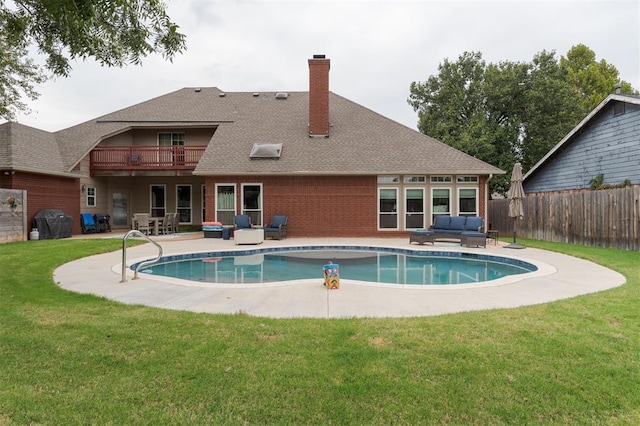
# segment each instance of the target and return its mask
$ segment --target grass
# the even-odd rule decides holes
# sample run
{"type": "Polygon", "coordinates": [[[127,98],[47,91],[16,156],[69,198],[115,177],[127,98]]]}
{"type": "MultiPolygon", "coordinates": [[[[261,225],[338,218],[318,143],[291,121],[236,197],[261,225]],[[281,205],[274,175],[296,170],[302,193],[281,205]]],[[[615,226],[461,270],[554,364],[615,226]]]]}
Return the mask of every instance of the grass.
{"type": "Polygon", "coordinates": [[[118,304],[101,298],[68,292],[56,286],[51,276],[56,266],[80,257],[120,249],[119,240],[89,239],[33,241],[0,245],[0,424],[503,424],[638,424],[640,420],[640,253],[634,252],[522,240],[518,241],[528,246],[554,250],[594,261],[623,273],[627,284],[609,291],[536,306],[410,319],[271,319],[234,315],[200,314],[118,304]]]}

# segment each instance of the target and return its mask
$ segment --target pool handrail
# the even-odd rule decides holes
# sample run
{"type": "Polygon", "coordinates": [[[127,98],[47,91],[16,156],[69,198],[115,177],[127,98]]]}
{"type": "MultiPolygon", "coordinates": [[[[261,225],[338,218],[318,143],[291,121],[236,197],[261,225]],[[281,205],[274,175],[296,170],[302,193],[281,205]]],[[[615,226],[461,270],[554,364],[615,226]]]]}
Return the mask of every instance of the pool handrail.
{"type": "Polygon", "coordinates": [[[126,245],[128,238],[134,235],[145,239],[155,245],[159,250],[157,257],[153,259],[143,261],[138,264],[134,271],[134,277],[131,279],[138,279],[138,272],[140,268],[148,266],[157,262],[162,258],[163,254],[163,250],[161,246],[156,242],[143,233],[138,230],[131,230],[125,234],[123,238],[122,255],[122,278],[120,282],[121,283],[127,282],[126,273],[126,253],[127,245],[126,245]]]}

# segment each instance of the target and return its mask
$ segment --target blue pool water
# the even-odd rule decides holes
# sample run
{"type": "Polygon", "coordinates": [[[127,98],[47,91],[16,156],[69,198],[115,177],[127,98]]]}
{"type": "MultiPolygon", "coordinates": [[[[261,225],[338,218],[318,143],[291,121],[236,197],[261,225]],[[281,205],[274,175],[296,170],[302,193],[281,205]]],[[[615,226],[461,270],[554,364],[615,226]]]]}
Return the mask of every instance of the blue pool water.
{"type": "MultiPolygon", "coordinates": [[[[526,262],[502,257],[471,253],[451,252],[434,252],[368,247],[324,247],[276,248],[235,252],[215,252],[170,256],[162,258],[160,263],[141,269],[140,272],[201,282],[235,284],[257,284],[290,280],[315,279],[322,283],[323,275],[323,265],[330,262],[340,264],[340,278],[377,283],[419,285],[437,285],[464,284],[489,281],[511,275],[527,273],[537,270],[535,266],[526,262]]],[[[138,265],[131,265],[133,270],[138,265]]]]}

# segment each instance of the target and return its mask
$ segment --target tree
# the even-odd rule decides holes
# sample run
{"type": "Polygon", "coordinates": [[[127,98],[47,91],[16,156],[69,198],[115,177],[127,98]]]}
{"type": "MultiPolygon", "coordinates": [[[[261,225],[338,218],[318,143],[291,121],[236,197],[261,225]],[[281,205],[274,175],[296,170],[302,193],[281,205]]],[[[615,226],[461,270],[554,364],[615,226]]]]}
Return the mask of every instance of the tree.
{"type": "MultiPolygon", "coordinates": [[[[411,82],[408,102],[418,114],[420,131],[506,171],[511,170],[516,161],[521,162],[525,172],[533,166],[589,112],[613,90],[612,81],[617,81],[617,69],[605,63],[594,66],[595,55],[587,47],[572,48],[567,59],[557,61],[555,52],[543,51],[535,55],[531,62],[501,62],[497,64],[485,64],[480,53],[464,52],[455,63],[446,59],[438,68],[438,74],[430,76],[425,82],[411,82]],[[596,98],[598,103],[590,107],[596,98]]],[[[491,192],[505,193],[509,186],[508,175],[491,179],[491,192]]],[[[627,94],[634,90],[623,82],[627,94]]]]}
{"type": "Polygon", "coordinates": [[[581,99],[576,92],[567,81],[566,76],[559,64],[554,52],[543,51],[534,56],[528,76],[523,88],[523,102],[521,106],[520,120],[523,130],[520,150],[518,158],[522,165],[524,171],[529,170],[585,116],[580,106],[581,99]]]}
{"type": "Polygon", "coordinates": [[[430,77],[425,83],[412,83],[410,89],[411,93],[409,102],[418,113],[419,117],[419,130],[423,133],[439,139],[449,145],[482,159],[491,158],[493,149],[491,141],[485,139],[482,134],[485,110],[483,87],[485,65],[480,53],[466,52],[459,57],[458,62],[451,62],[446,59],[439,67],[439,75],[430,77]]]}
{"type": "Polygon", "coordinates": [[[630,83],[619,80],[619,72],[615,66],[607,63],[604,59],[598,62],[595,53],[584,44],[578,44],[570,49],[565,57],[560,57],[560,66],[565,73],[568,81],[581,98],[581,103],[583,115],[587,114],[591,111],[604,99],[612,92],[614,85],[621,84],[621,93],[630,94],[638,94],[633,89],[630,83]]]}
{"type": "Polygon", "coordinates": [[[156,51],[169,60],[185,49],[185,36],[178,32],[178,26],[169,19],[162,0],[59,0],[53,1],[31,0],[15,0],[11,3],[0,0],[0,116],[8,120],[14,119],[17,112],[27,110],[21,99],[23,95],[34,100],[38,95],[34,87],[46,80],[46,70],[54,76],[68,76],[71,71],[71,60],[93,58],[104,66],[122,66],[126,64],[141,64],[142,58],[156,51]],[[40,68],[28,55],[28,48],[34,44],[46,59],[46,65],[40,68]]]}

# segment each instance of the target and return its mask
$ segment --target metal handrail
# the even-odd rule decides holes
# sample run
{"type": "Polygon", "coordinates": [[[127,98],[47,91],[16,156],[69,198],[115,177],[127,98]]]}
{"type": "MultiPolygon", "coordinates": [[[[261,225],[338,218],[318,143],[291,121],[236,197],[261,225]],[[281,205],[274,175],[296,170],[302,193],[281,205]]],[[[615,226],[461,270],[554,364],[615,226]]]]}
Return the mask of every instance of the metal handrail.
{"type": "Polygon", "coordinates": [[[163,250],[161,246],[156,242],[149,238],[148,236],[137,230],[131,230],[123,237],[122,260],[122,280],[119,282],[122,283],[127,282],[126,273],[126,251],[127,247],[126,244],[129,237],[135,235],[142,237],[156,246],[159,250],[159,254],[155,259],[147,260],[139,263],[134,272],[134,277],[131,279],[138,279],[138,272],[140,268],[156,263],[161,258],[163,254],[163,250]]]}

